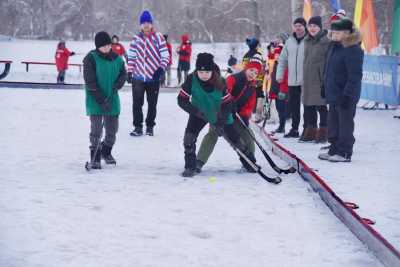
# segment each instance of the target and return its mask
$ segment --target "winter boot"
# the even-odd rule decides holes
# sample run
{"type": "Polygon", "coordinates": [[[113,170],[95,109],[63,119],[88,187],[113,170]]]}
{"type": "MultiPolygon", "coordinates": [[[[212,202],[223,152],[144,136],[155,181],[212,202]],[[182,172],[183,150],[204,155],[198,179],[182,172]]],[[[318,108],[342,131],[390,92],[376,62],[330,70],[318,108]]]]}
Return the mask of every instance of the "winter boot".
{"type": "Polygon", "coordinates": [[[203,165],[204,167],[204,162],[203,162],[200,160],[196,160],[196,167],[195,169],[196,173],[201,173],[202,169],[203,165]]]}
{"type": "Polygon", "coordinates": [[[284,137],[287,138],[297,138],[299,137],[299,133],[298,130],[292,129],[288,132],[290,133],[285,134],[284,137]]]}
{"type": "Polygon", "coordinates": [[[326,143],[328,138],[327,136],[328,136],[327,128],[326,127],[322,127],[318,129],[317,132],[315,139],[315,143],[326,143]]]}
{"type": "Polygon", "coordinates": [[[183,177],[192,177],[196,175],[196,171],[195,169],[187,168],[181,173],[182,178],[183,177]]]}
{"type": "Polygon", "coordinates": [[[116,160],[114,158],[111,154],[112,147],[111,147],[107,145],[103,142],[102,144],[101,155],[104,160],[106,163],[107,164],[116,164],[116,160]]]}
{"type": "Polygon", "coordinates": [[[351,156],[346,155],[342,156],[342,155],[337,154],[332,156],[327,159],[331,162],[351,162],[351,156]]]}
{"type": "Polygon", "coordinates": [[[146,130],[146,135],[150,136],[154,136],[154,128],[152,127],[147,127],[146,130]]]}
{"type": "Polygon", "coordinates": [[[285,133],[285,126],[283,125],[279,125],[279,127],[273,132],[276,133],[285,133]]]}
{"type": "Polygon", "coordinates": [[[101,147],[98,147],[97,151],[96,151],[96,147],[92,147],[90,148],[91,164],[91,169],[101,169],[101,147]],[[95,153],[95,151],[96,152],[96,156],[95,153]]]}
{"type": "Polygon", "coordinates": [[[302,136],[299,138],[299,142],[311,142],[315,141],[317,130],[316,128],[306,127],[303,132],[302,136]]]}
{"type": "Polygon", "coordinates": [[[135,129],[129,134],[132,136],[136,136],[134,137],[141,136],[143,135],[143,128],[141,127],[135,127],[135,129]]]}

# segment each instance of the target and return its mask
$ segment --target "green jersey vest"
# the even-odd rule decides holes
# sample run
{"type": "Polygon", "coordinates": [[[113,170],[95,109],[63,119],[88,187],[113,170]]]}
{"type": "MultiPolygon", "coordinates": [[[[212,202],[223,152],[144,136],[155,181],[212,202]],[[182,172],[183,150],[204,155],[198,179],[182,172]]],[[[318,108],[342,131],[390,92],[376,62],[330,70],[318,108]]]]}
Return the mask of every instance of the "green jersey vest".
{"type": "Polygon", "coordinates": [[[86,112],[88,116],[95,115],[103,115],[118,116],[120,113],[120,101],[118,93],[113,93],[113,86],[118,78],[120,71],[124,66],[123,59],[119,57],[112,61],[106,59],[100,56],[95,51],[89,52],[93,58],[95,62],[96,74],[96,80],[99,90],[108,98],[110,102],[112,107],[110,112],[104,112],[91,93],[86,86],[86,112]]]}
{"type": "MultiPolygon", "coordinates": [[[[210,92],[205,91],[201,86],[199,81],[195,74],[193,75],[191,91],[192,98],[191,99],[191,103],[202,112],[205,116],[208,122],[215,124],[217,120],[217,115],[221,110],[222,97],[223,97],[222,91],[215,89],[215,88],[210,92]]],[[[233,118],[230,113],[227,119],[227,124],[233,124],[233,118]]]]}

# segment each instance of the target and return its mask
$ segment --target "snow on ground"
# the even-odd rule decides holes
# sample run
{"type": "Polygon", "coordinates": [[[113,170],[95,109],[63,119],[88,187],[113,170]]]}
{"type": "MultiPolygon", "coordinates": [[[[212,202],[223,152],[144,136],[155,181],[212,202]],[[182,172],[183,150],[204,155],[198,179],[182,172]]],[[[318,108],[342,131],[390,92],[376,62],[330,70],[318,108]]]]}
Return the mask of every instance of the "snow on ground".
{"type": "MultiPolygon", "coordinates": [[[[30,65],[27,73],[25,69],[25,64],[21,64],[22,61],[43,62],[55,62],[54,57],[58,41],[28,40],[14,40],[10,41],[0,41],[0,60],[13,60],[10,73],[3,81],[47,82],[56,82],[57,71],[55,66],[39,65],[30,65]]],[[[246,47],[244,43],[229,43],[197,44],[193,45],[193,52],[191,66],[193,70],[197,54],[201,52],[209,52],[215,54],[215,60],[219,65],[223,69],[227,68],[227,62],[231,53],[239,59],[244,55],[246,47]]],[[[68,41],[66,44],[68,49],[78,54],[69,58],[69,63],[78,64],[82,64],[83,58],[90,50],[94,49],[94,42],[86,41],[68,41]]],[[[67,72],[66,83],[83,83],[82,72],[79,72],[79,67],[70,66],[67,72]]],[[[177,68],[178,60],[178,56],[175,51],[179,44],[173,44],[173,68],[177,68]]],[[[177,77],[176,70],[172,70],[172,85],[177,85],[177,77]]],[[[127,50],[129,47],[129,42],[122,42],[127,50]]],[[[4,64],[0,64],[0,68],[4,68],[4,64]]]]}
{"type": "MultiPolygon", "coordinates": [[[[354,148],[354,152],[351,163],[337,164],[317,159],[321,145],[310,143],[300,143],[295,139],[287,139],[278,134],[279,142],[303,160],[312,168],[317,170],[320,175],[344,201],[355,202],[361,206],[357,212],[362,216],[376,221],[375,228],[398,249],[400,248],[400,212],[399,208],[400,200],[400,189],[399,185],[400,169],[400,145],[398,133],[400,132],[400,120],[392,118],[396,111],[384,110],[371,111],[358,108],[356,116],[355,135],[356,141],[354,148]]],[[[274,130],[277,125],[268,125],[267,130],[274,130]]],[[[286,126],[287,132],[291,125],[289,121],[286,126]]]]}
{"type": "MultiPolygon", "coordinates": [[[[0,265],[9,267],[32,266],[48,267],[57,266],[79,267],[86,266],[224,266],[335,267],[339,266],[354,267],[382,266],[377,260],[330,211],[304,181],[295,174],[285,177],[281,185],[272,185],[253,174],[238,174],[239,162],[229,146],[220,140],[212,158],[202,174],[186,181],[179,176],[183,166],[182,137],[187,117],[176,105],[176,94],[160,94],[158,123],[154,137],[133,138],[128,135],[131,128],[131,97],[129,92],[122,92],[122,113],[120,117],[120,127],[114,152],[119,165],[88,173],[84,169],[84,163],[88,158],[88,138],[89,122],[84,113],[84,91],[0,89],[1,116],[0,150],[0,265]]],[[[357,195],[364,187],[365,198],[395,199],[397,195],[380,195],[379,185],[359,184],[357,180],[370,181],[368,177],[354,178],[332,175],[330,182],[335,182],[334,178],[347,182],[349,190],[341,186],[340,194],[351,195],[350,187],[357,195]]],[[[395,209],[395,202],[391,205],[372,207],[382,212],[395,209]]],[[[271,176],[272,171],[258,153],[259,161],[271,176]]],[[[362,165],[363,156],[355,156],[355,163],[346,167],[362,165]]],[[[331,164],[319,165],[328,168],[323,174],[335,172],[331,164]]],[[[394,226],[386,229],[392,236],[396,233],[394,226]]],[[[373,130],[364,119],[366,129],[373,130]]]]}

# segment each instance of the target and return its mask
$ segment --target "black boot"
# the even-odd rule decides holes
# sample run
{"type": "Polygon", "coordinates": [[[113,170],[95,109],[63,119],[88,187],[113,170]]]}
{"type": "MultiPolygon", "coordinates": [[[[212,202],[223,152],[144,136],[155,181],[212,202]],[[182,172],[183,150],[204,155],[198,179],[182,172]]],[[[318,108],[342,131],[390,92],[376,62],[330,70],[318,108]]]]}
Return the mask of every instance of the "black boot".
{"type": "Polygon", "coordinates": [[[202,167],[204,166],[204,162],[200,161],[201,160],[196,160],[196,167],[195,169],[196,173],[201,173],[202,167]]]}
{"type": "Polygon", "coordinates": [[[91,169],[101,169],[101,149],[100,144],[98,148],[96,152],[96,149],[96,147],[92,147],[90,148],[91,164],[91,169]],[[96,153],[96,155],[95,156],[95,151],[96,153]]]}
{"type": "Polygon", "coordinates": [[[288,134],[285,134],[284,137],[287,138],[299,138],[299,134],[298,130],[292,129],[291,129],[288,134]]]}
{"type": "Polygon", "coordinates": [[[281,125],[281,123],[278,128],[273,132],[276,133],[284,133],[285,131],[285,125],[281,125]]]}
{"type": "Polygon", "coordinates": [[[146,130],[146,135],[150,136],[154,136],[154,128],[152,127],[147,127],[146,130]]]}
{"type": "Polygon", "coordinates": [[[183,177],[192,177],[196,175],[196,171],[195,169],[187,168],[181,173],[182,178],[183,177]]]}
{"type": "Polygon", "coordinates": [[[132,136],[142,136],[143,134],[143,128],[141,127],[135,127],[135,129],[129,134],[132,136]]]}
{"type": "Polygon", "coordinates": [[[103,142],[102,144],[101,155],[104,160],[106,163],[107,164],[116,164],[116,160],[114,158],[111,154],[112,147],[111,147],[107,145],[103,142]]]}

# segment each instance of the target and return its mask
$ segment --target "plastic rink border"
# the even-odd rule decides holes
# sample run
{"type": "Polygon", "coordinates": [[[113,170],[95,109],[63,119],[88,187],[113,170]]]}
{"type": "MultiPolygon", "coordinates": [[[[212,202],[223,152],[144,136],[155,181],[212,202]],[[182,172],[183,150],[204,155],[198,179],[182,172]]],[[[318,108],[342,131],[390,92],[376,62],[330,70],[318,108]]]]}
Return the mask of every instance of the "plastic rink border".
{"type": "Polygon", "coordinates": [[[343,222],[348,229],[364,244],[365,244],[371,252],[387,267],[400,267],[400,252],[376,230],[370,225],[374,223],[370,220],[362,217],[354,210],[359,207],[356,204],[343,201],[329,186],[324,180],[301,159],[277,142],[269,135],[265,129],[252,122],[251,125],[252,129],[257,131],[264,141],[270,148],[272,152],[292,167],[294,167],[300,175],[313,189],[339,220],[343,222]]]}

